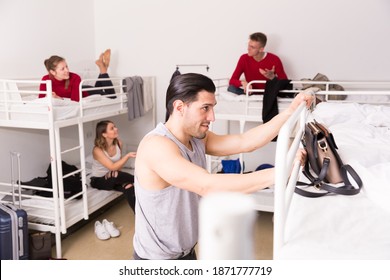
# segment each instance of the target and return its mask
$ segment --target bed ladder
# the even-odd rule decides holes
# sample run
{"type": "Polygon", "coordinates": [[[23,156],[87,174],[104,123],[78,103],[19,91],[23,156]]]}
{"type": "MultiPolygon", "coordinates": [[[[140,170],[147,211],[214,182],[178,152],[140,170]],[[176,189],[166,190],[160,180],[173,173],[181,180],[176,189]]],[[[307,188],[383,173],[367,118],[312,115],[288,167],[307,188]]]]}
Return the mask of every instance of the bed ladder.
{"type": "MultiPolygon", "coordinates": [[[[64,187],[63,183],[63,179],[78,173],[80,173],[82,180],[82,191],[76,194],[71,197],[65,200],[69,201],[77,198],[82,195],[83,204],[82,202],[83,207],[82,214],[83,212],[83,217],[86,221],[89,215],[88,210],[88,200],[87,196],[86,175],[85,158],[84,137],[84,129],[82,120],[80,118],[77,123],[78,141],[78,145],[72,147],[65,150],[61,150],[61,131],[60,133],[61,126],[55,124],[55,154],[57,155],[55,159],[57,168],[57,177],[58,179],[56,183],[58,187],[59,206],[60,212],[60,232],[56,232],[56,246],[57,258],[62,258],[61,239],[61,231],[64,235],[66,233],[68,228],[65,209],[64,187]],[[63,174],[62,169],[62,156],[66,154],[77,150],[79,151],[80,169],[73,172],[67,174],[63,174]]],[[[54,189],[54,183],[53,186],[54,189]]]]}

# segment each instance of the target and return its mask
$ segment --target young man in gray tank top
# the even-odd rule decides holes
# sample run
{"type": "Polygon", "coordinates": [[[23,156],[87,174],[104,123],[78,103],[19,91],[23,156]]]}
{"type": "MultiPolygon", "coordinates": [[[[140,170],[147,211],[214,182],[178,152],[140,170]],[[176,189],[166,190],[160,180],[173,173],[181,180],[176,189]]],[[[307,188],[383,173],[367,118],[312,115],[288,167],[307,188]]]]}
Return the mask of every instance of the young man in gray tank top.
{"type": "MultiPolygon", "coordinates": [[[[206,169],[206,154],[217,156],[230,155],[253,151],[265,145],[276,137],[281,127],[288,118],[298,107],[301,102],[306,102],[309,107],[314,97],[302,93],[298,94],[287,109],[268,122],[251,129],[242,134],[230,135],[218,135],[208,130],[210,123],[214,121],[215,87],[213,81],[204,75],[190,73],[177,76],[173,78],[168,88],[166,98],[167,119],[165,124],[159,123],[156,128],[145,136],[138,147],[135,165],[135,183],[136,205],[134,245],[134,259],[196,259],[194,248],[198,240],[198,208],[200,197],[216,191],[228,191],[250,193],[274,185],[274,168],[266,169],[246,174],[210,174],[206,169]]],[[[297,159],[304,161],[305,157],[304,151],[300,151],[297,155],[297,159]]]]}

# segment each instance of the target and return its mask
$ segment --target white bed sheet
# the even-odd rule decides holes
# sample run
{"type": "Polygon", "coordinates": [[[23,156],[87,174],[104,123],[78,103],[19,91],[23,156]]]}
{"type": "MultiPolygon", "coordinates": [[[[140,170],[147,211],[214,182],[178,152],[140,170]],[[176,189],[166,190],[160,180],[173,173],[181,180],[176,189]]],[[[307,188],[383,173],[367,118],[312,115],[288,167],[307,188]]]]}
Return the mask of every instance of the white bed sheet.
{"type": "MultiPolygon", "coordinates": [[[[48,120],[47,112],[48,110],[46,98],[37,98],[39,99],[32,100],[28,103],[14,104],[9,107],[10,111],[18,111],[16,112],[10,112],[10,120],[27,120],[33,122],[47,122],[48,120]]],[[[93,95],[83,98],[83,115],[86,116],[92,115],[103,112],[115,110],[121,108],[121,103],[116,99],[112,99],[99,95],[93,95]]],[[[52,99],[54,120],[62,120],[74,118],[80,115],[80,108],[79,103],[66,98],[67,99],[52,99]]],[[[0,118],[5,118],[5,114],[1,114],[0,118]]],[[[127,97],[123,100],[126,101],[127,97]]],[[[127,103],[125,103],[126,107],[127,103]]]]}
{"type": "MultiPolygon", "coordinates": [[[[220,91],[217,96],[217,104],[215,108],[215,113],[218,114],[253,115],[262,116],[262,105],[263,95],[253,95],[249,96],[243,95],[238,95],[230,92],[224,91],[220,91]],[[250,106],[257,107],[254,109],[249,109],[247,113],[246,108],[246,103],[245,101],[247,97],[249,102],[250,106]]],[[[279,111],[286,109],[293,99],[289,98],[278,98],[278,105],[279,111]]]]}
{"type": "Polygon", "coordinates": [[[390,259],[390,132],[390,107],[371,105],[360,105],[352,103],[320,103],[311,116],[318,121],[327,124],[334,136],[339,149],[339,153],[344,162],[350,164],[360,176],[364,184],[360,194],[353,196],[345,196],[339,195],[316,198],[309,198],[294,194],[292,200],[286,223],[285,244],[280,252],[279,258],[284,259],[390,259]]]}
{"type": "MultiPolygon", "coordinates": [[[[45,209],[37,208],[37,206],[53,209],[53,201],[44,200],[37,198],[33,198],[29,199],[22,200],[22,205],[23,209],[27,211],[30,222],[54,225],[54,211],[49,211],[45,209]],[[53,218],[45,218],[49,216],[53,218]],[[52,212],[51,214],[48,212],[52,212]]],[[[123,193],[116,191],[108,191],[95,189],[91,187],[87,187],[88,205],[88,209],[94,209],[100,208],[102,206],[102,202],[107,200],[107,199],[111,200],[119,196],[123,193]]],[[[82,199],[78,200],[73,200],[65,205],[65,209],[66,221],[72,221],[71,224],[74,224],[75,221],[80,221],[83,214],[83,206],[82,199]]],[[[92,211],[90,210],[89,215],[92,211]]]]}
{"type": "MultiPolygon", "coordinates": [[[[54,202],[52,198],[47,198],[39,196],[33,196],[32,198],[22,199],[22,208],[27,211],[29,222],[30,222],[48,225],[54,225],[54,202]]],[[[90,214],[112,200],[123,194],[118,191],[109,191],[96,189],[90,186],[90,182],[92,161],[92,155],[88,155],[86,158],[86,176],[88,209],[90,214]]],[[[83,219],[83,211],[84,211],[82,199],[74,199],[71,201],[65,202],[65,214],[68,225],[73,225],[74,223],[83,219]]],[[[0,201],[9,195],[0,194],[0,201]]]]}

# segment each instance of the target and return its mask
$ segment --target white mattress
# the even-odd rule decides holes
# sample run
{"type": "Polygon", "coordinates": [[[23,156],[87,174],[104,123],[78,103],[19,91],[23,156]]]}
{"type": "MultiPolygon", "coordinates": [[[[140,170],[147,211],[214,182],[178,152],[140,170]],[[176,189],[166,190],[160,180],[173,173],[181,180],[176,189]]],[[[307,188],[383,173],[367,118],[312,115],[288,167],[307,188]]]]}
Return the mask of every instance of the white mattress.
{"type": "MultiPolygon", "coordinates": [[[[244,115],[257,116],[261,119],[262,113],[262,105],[263,95],[252,95],[247,97],[246,95],[238,95],[230,92],[224,91],[220,91],[217,96],[217,104],[215,108],[215,113],[218,114],[244,115]],[[247,111],[245,106],[247,106],[245,101],[248,97],[248,103],[250,107],[254,107],[247,111]]],[[[293,99],[289,98],[278,98],[278,105],[279,111],[286,109],[293,99]]]]}
{"type": "MultiPolygon", "coordinates": [[[[47,122],[48,118],[47,111],[48,113],[47,98],[39,98],[18,104],[18,102],[9,106],[11,120],[22,120],[32,122],[47,122]]],[[[121,104],[119,98],[115,99],[111,99],[100,95],[91,95],[83,99],[83,115],[88,116],[104,112],[111,111],[118,109],[121,109],[121,104]]],[[[54,120],[62,120],[69,119],[80,116],[80,103],[68,99],[52,99],[54,120]]],[[[0,119],[5,119],[5,113],[0,114],[0,119]]],[[[127,107],[127,102],[123,104],[127,107]]]]}
{"type": "Polygon", "coordinates": [[[390,259],[390,132],[390,107],[382,106],[350,104],[346,103],[321,103],[313,113],[313,117],[319,122],[327,124],[334,136],[339,149],[339,153],[344,162],[350,164],[360,176],[364,185],[360,194],[353,196],[345,196],[339,195],[316,198],[309,198],[294,194],[287,219],[285,243],[280,252],[279,258],[284,259],[390,259]]]}
{"type": "MultiPolygon", "coordinates": [[[[22,200],[22,208],[27,211],[29,222],[50,225],[54,225],[54,203],[53,198],[49,198],[38,196],[32,196],[32,198],[27,198],[22,200]]],[[[86,177],[87,189],[88,213],[90,214],[121,195],[122,193],[118,191],[112,191],[100,190],[90,187],[91,165],[92,155],[86,156],[86,177]]],[[[82,199],[73,199],[73,200],[65,202],[65,212],[67,224],[69,226],[83,219],[83,214],[84,208],[82,199]]],[[[5,199],[9,201],[9,195],[0,194],[0,200],[5,199]]]]}
{"type": "MultiPolygon", "coordinates": [[[[48,209],[53,209],[53,201],[39,199],[39,198],[35,198],[27,199],[23,200],[22,205],[23,209],[27,211],[29,220],[29,222],[48,224],[54,224],[54,210],[46,210],[48,209]],[[38,206],[46,208],[46,209],[38,208],[36,207],[38,206]]],[[[87,193],[88,200],[88,204],[89,214],[96,210],[102,206],[107,203],[107,198],[109,201],[121,195],[121,192],[115,191],[108,191],[95,189],[91,187],[88,187],[88,195],[87,193]]],[[[78,221],[82,220],[83,214],[83,206],[82,199],[76,200],[66,203],[65,210],[66,219],[71,225],[78,221]]]]}

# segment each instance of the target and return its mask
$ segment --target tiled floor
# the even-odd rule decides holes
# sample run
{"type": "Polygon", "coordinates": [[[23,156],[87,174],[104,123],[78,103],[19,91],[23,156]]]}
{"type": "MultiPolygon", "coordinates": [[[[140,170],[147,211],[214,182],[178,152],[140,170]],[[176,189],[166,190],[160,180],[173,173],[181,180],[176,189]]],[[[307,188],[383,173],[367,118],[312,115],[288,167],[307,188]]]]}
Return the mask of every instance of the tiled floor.
{"type": "MultiPolygon", "coordinates": [[[[132,259],[133,248],[132,244],[132,240],[134,232],[134,215],[130,208],[125,200],[120,200],[118,203],[94,219],[92,219],[85,225],[62,240],[62,250],[63,258],[71,260],[123,260],[132,259]],[[99,240],[94,233],[94,224],[96,220],[106,219],[114,222],[121,232],[119,237],[103,241],[99,240]]],[[[273,229],[272,217],[274,213],[258,212],[254,233],[255,258],[261,260],[268,260],[272,259],[273,229]]],[[[55,247],[53,247],[53,256],[55,256],[55,247]]]]}

